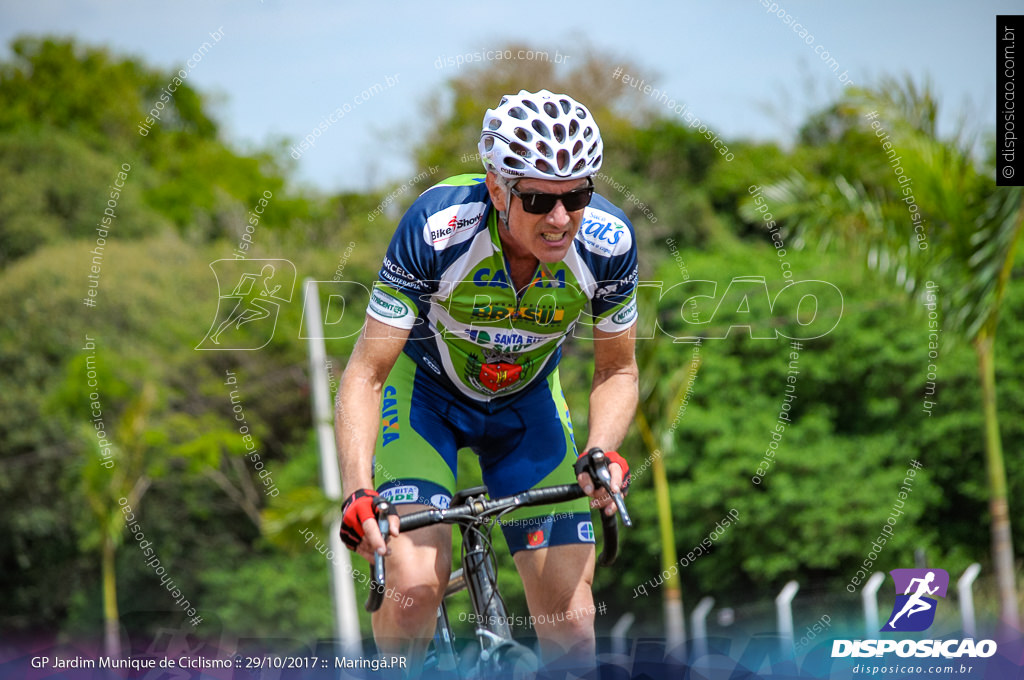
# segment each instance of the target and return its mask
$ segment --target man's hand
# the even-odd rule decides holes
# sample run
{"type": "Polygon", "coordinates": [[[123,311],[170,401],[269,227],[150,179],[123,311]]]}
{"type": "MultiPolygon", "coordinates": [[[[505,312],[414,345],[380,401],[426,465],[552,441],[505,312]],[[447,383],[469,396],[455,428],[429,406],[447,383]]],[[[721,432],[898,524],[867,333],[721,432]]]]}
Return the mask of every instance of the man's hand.
{"type": "MultiPolygon", "coordinates": [[[[577,473],[577,481],[585,493],[592,498],[592,507],[601,508],[606,515],[612,515],[617,511],[614,501],[604,488],[596,483],[588,470],[592,465],[591,460],[592,454],[600,449],[592,448],[578,458],[574,468],[577,473]]],[[[627,493],[629,482],[629,466],[621,455],[614,451],[605,451],[604,454],[607,459],[609,473],[611,478],[610,485],[612,493],[627,493]]]]}
{"type": "MultiPolygon", "coordinates": [[[[342,508],[343,515],[341,530],[341,538],[347,547],[372,562],[375,554],[388,555],[390,551],[379,529],[376,510],[381,501],[377,492],[371,489],[359,489],[349,496],[342,508]]],[[[390,535],[395,538],[399,533],[399,519],[393,504],[386,503],[390,535]]]]}

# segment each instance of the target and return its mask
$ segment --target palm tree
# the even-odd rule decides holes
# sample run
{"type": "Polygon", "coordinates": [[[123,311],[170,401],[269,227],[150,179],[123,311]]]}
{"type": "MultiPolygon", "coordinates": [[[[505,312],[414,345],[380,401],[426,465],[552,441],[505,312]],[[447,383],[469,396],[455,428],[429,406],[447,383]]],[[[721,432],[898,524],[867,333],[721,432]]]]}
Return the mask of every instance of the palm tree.
{"type": "MultiPolygon", "coordinates": [[[[686,640],[683,596],[680,577],[677,570],[678,561],[675,543],[669,484],[663,456],[676,453],[675,434],[701,364],[698,354],[700,343],[696,343],[697,350],[692,352],[689,361],[678,363],[679,345],[674,345],[661,334],[638,345],[637,359],[643,375],[659,375],[658,379],[650,382],[642,391],[636,413],[636,424],[648,455],[654,487],[661,549],[661,575],[668,575],[664,580],[663,603],[667,649],[681,648],[686,640]]],[[[654,300],[649,300],[650,308],[655,308],[654,300]]]]}
{"type": "MultiPolygon", "coordinates": [[[[924,299],[928,282],[941,283],[938,300],[945,337],[970,343],[976,353],[982,390],[993,560],[998,585],[1001,621],[1018,630],[1019,622],[1006,478],[997,416],[994,344],[1001,305],[1012,268],[1024,214],[1021,189],[996,187],[992,172],[980,171],[972,150],[972,140],[959,132],[945,141],[937,135],[937,104],[928,87],[918,89],[911,81],[884,80],[873,90],[851,90],[828,115],[826,129],[839,130],[846,152],[853,145],[863,156],[855,158],[863,177],[808,178],[797,173],[763,191],[772,208],[792,232],[787,240],[798,244],[811,239],[825,244],[834,241],[864,257],[868,267],[890,277],[913,299],[924,299]]],[[[745,218],[753,220],[757,214],[751,202],[740,209],[745,218]]]]}

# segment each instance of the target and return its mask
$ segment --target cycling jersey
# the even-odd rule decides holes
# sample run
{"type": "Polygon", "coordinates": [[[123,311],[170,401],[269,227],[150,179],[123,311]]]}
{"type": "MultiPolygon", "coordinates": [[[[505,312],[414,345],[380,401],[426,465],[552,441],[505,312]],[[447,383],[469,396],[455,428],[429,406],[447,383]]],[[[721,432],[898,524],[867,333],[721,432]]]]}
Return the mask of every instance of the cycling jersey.
{"type": "Polygon", "coordinates": [[[383,323],[411,331],[403,352],[458,398],[483,406],[489,412],[499,409],[552,372],[560,360],[562,343],[580,322],[610,332],[627,330],[636,320],[637,256],[633,228],[625,214],[597,193],[584,211],[579,231],[562,262],[539,263],[531,282],[521,291],[514,291],[498,232],[497,218],[482,175],[461,175],[447,179],[424,192],[404,215],[390,244],[369,301],[368,314],[383,323]],[[582,316],[589,304],[590,315],[582,316]]]}

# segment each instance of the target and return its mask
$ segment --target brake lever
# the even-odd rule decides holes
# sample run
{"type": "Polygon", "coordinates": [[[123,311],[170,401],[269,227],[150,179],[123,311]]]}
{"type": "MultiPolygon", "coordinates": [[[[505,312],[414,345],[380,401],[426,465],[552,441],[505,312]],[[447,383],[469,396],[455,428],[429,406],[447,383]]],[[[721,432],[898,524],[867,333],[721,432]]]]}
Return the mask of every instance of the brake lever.
{"type": "MultiPolygon", "coordinates": [[[[373,570],[369,595],[364,607],[368,612],[374,612],[378,610],[382,603],[386,585],[385,563],[384,556],[374,551],[373,570]]],[[[390,531],[389,517],[387,513],[388,507],[387,501],[378,501],[374,504],[375,510],[381,510],[384,516],[377,515],[378,528],[386,544],[390,531]]]]}
{"type": "MultiPolygon", "coordinates": [[[[386,544],[390,535],[390,525],[388,513],[389,505],[387,501],[379,501],[375,504],[375,508],[380,514],[377,515],[378,528],[385,543],[386,544]]],[[[384,583],[385,579],[384,556],[377,552],[375,552],[373,579],[378,583],[384,583]]]]}
{"type": "Polygon", "coordinates": [[[598,482],[611,496],[622,519],[623,525],[627,527],[632,527],[632,522],[629,514],[626,508],[623,495],[620,493],[613,493],[611,490],[611,477],[609,468],[607,458],[603,452],[598,451],[593,453],[591,457],[593,472],[598,482]]]}

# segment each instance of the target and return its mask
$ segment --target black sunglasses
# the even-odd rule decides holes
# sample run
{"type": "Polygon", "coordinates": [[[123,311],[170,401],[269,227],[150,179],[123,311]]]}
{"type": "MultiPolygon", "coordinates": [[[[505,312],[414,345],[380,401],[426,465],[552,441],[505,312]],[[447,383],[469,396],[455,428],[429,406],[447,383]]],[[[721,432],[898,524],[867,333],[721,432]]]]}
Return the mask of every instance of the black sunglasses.
{"type": "Polygon", "coordinates": [[[525,212],[533,214],[545,214],[553,210],[557,202],[561,200],[563,205],[568,212],[580,210],[587,206],[590,202],[595,188],[592,178],[588,177],[588,186],[583,188],[560,194],[538,193],[522,193],[514,188],[510,189],[511,193],[520,198],[525,212]]]}

